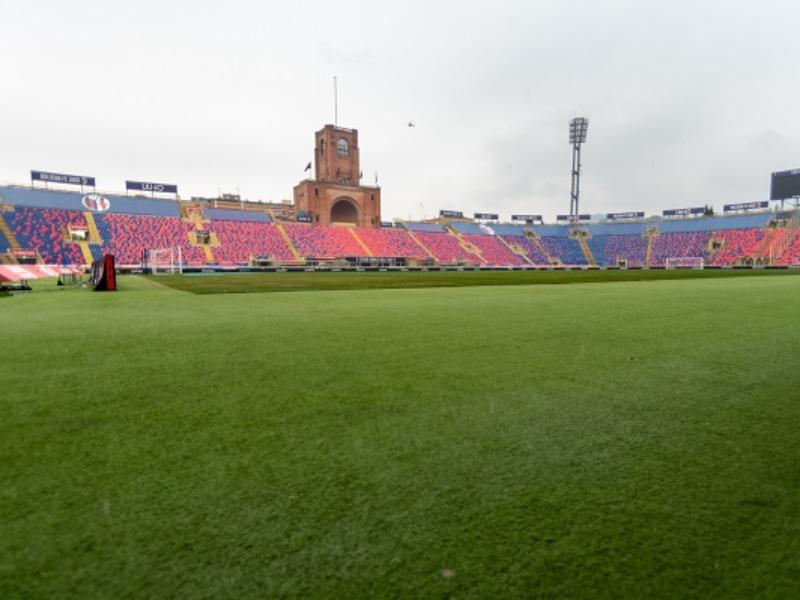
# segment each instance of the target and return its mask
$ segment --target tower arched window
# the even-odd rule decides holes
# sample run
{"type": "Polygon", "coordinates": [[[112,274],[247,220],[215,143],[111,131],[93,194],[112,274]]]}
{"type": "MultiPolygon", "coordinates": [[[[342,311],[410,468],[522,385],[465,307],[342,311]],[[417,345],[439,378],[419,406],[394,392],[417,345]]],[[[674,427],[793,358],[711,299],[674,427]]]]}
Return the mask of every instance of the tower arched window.
{"type": "Polygon", "coordinates": [[[347,156],[349,153],[349,146],[347,140],[343,138],[339,138],[336,143],[336,147],[337,153],[341,156],[347,156]]]}

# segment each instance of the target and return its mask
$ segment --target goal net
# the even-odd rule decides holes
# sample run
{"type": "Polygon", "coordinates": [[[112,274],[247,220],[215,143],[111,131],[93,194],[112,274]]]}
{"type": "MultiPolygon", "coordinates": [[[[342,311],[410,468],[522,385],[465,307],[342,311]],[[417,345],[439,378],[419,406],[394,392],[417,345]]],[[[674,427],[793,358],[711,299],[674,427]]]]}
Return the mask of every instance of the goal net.
{"type": "Polygon", "coordinates": [[[704,257],[671,257],[666,259],[665,264],[666,269],[684,268],[703,269],[704,267],[704,257]]]}
{"type": "Polygon", "coordinates": [[[178,273],[183,273],[183,263],[181,249],[180,247],[169,247],[165,248],[148,249],[146,253],[146,267],[151,274],[178,273]]]}

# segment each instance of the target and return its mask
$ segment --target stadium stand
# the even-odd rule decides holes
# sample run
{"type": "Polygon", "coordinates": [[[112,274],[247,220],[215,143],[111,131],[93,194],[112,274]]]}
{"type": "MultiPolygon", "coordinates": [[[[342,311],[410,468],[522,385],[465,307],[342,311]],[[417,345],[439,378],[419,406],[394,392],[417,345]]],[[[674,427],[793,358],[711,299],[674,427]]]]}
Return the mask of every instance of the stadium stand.
{"type": "Polygon", "coordinates": [[[546,252],[552,256],[559,258],[564,265],[586,265],[587,261],[577,241],[565,235],[549,235],[547,236],[541,236],[540,240],[546,252]]]}
{"type": "Polygon", "coordinates": [[[443,225],[436,223],[414,222],[406,222],[402,225],[407,229],[414,232],[443,233],[447,231],[443,225]]]}
{"type": "Polygon", "coordinates": [[[0,227],[0,253],[8,251],[12,249],[12,245],[6,236],[3,230],[0,227]]]}
{"type": "Polygon", "coordinates": [[[793,265],[800,265],[800,233],[796,229],[787,233],[789,237],[787,245],[781,254],[777,258],[775,262],[778,265],[786,266],[793,265]]]}
{"type": "Polygon", "coordinates": [[[629,266],[643,266],[645,259],[647,240],[640,234],[612,235],[595,235],[588,239],[588,243],[597,265],[602,266],[613,266],[618,265],[620,261],[624,261],[629,266]]]}
{"type": "Polygon", "coordinates": [[[759,228],[750,228],[746,229],[726,229],[714,232],[714,238],[718,243],[722,243],[721,248],[714,253],[710,261],[712,265],[722,266],[734,264],[743,258],[755,258],[758,250],[766,234],[766,230],[759,228]]]}
{"type": "Polygon", "coordinates": [[[369,256],[364,249],[356,240],[346,227],[332,226],[321,226],[287,223],[284,227],[291,240],[301,255],[307,258],[326,258],[359,257],[369,256]]]}
{"type": "Polygon", "coordinates": [[[436,258],[438,262],[445,264],[454,264],[461,263],[473,265],[478,265],[482,263],[479,257],[463,248],[458,239],[453,235],[449,233],[439,233],[416,230],[414,234],[433,254],[436,258]]]}
{"type": "Polygon", "coordinates": [[[411,238],[406,230],[401,228],[379,228],[375,229],[359,228],[357,232],[359,236],[370,249],[375,257],[403,257],[421,260],[427,259],[428,255],[411,238]]]}
{"type": "Polygon", "coordinates": [[[225,265],[246,265],[252,256],[269,257],[278,262],[292,262],[300,258],[386,257],[436,261],[445,264],[512,266],[560,264],[585,266],[592,258],[599,266],[611,266],[624,259],[628,266],[664,266],[668,258],[703,257],[710,265],[727,266],[749,261],[764,261],[779,265],[800,264],[800,232],[793,214],[763,213],[683,219],[653,219],[642,222],[612,223],[591,223],[581,228],[587,232],[584,245],[572,236],[568,225],[529,225],[503,224],[406,222],[402,228],[349,228],[274,221],[264,210],[237,210],[233,205],[222,208],[179,203],[175,201],[113,195],[75,193],[18,186],[0,186],[0,196],[5,207],[0,224],[0,252],[5,253],[16,239],[21,250],[36,250],[44,262],[55,264],[85,264],[105,253],[115,254],[119,265],[138,265],[144,250],[180,246],[186,265],[202,265],[213,261],[225,265]],[[70,227],[88,230],[90,239],[77,243],[67,240],[70,227]],[[201,229],[210,232],[210,244],[195,245],[195,237],[201,229]]]}
{"type": "Polygon", "coordinates": [[[118,265],[132,265],[140,263],[143,251],[156,248],[180,247],[184,263],[188,265],[203,265],[206,261],[202,248],[190,246],[188,233],[195,230],[195,224],[172,218],[144,215],[116,214],[94,215],[103,242],[101,251],[105,254],[113,254],[118,265]]]}
{"type": "Polygon", "coordinates": [[[707,258],[706,246],[712,233],[708,231],[674,232],[659,233],[655,238],[649,266],[665,266],[668,258],[688,257],[697,258],[707,258]]]}
{"type": "Polygon", "coordinates": [[[502,235],[503,238],[509,245],[518,247],[523,250],[532,264],[538,266],[546,266],[550,264],[548,258],[536,244],[531,240],[523,235],[502,235]]]}
{"type": "Polygon", "coordinates": [[[525,260],[515,253],[497,236],[484,233],[478,234],[463,234],[462,238],[474,246],[479,250],[481,255],[490,265],[503,266],[520,266],[528,264],[525,260]]]}
{"type": "Polygon", "coordinates": [[[288,262],[293,260],[293,256],[276,227],[267,223],[259,223],[234,220],[214,221],[209,227],[217,236],[220,245],[214,249],[214,256],[221,265],[247,265],[252,256],[269,257],[277,261],[288,262]]]}
{"type": "Polygon", "coordinates": [[[62,264],[66,265],[85,264],[79,245],[63,240],[65,231],[71,226],[83,229],[87,229],[86,221],[80,212],[46,208],[33,208],[26,206],[17,206],[13,211],[4,213],[5,219],[23,249],[38,251],[45,264],[62,264]]]}
{"type": "Polygon", "coordinates": [[[6,186],[0,186],[0,195],[6,203],[17,205],[40,208],[55,208],[65,210],[79,211],[92,210],[99,213],[134,214],[170,217],[180,217],[180,211],[177,201],[149,198],[142,198],[85,192],[81,193],[51,190],[33,189],[28,187],[6,186]]]}
{"type": "Polygon", "coordinates": [[[487,233],[479,223],[471,222],[454,222],[449,225],[454,231],[460,234],[465,234],[484,235],[487,233]]]}

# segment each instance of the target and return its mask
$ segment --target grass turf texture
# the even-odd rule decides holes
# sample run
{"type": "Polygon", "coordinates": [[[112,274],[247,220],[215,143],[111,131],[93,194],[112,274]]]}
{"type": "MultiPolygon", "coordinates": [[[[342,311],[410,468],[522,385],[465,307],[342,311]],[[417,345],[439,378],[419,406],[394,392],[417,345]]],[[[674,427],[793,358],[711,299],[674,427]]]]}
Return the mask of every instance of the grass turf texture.
{"type": "Polygon", "coordinates": [[[533,597],[788,598],[800,590],[800,372],[800,316],[793,308],[800,292],[800,277],[767,276],[601,284],[198,296],[160,287],[143,278],[121,277],[118,294],[62,290],[4,299],[0,311],[3,344],[0,428],[0,598],[21,597],[533,597]]]}
{"type": "Polygon", "coordinates": [[[554,271],[521,271],[383,272],[312,272],[242,273],[167,275],[158,276],[152,280],[179,290],[200,294],[284,291],[378,289],[409,289],[416,288],[580,283],[602,282],[669,280],[704,278],[765,276],[773,274],[784,275],[800,274],[798,270],[605,270],[558,270],[554,271]]]}

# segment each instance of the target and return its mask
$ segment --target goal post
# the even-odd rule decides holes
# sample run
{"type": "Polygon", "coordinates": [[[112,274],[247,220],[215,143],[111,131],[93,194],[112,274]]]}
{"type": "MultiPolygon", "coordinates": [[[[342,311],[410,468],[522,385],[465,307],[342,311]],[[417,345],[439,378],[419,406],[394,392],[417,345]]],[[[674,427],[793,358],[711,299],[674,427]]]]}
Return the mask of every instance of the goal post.
{"type": "Polygon", "coordinates": [[[665,269],[674,269],[679,268],[690,269],[703,269],[705,265],[704,257],[671,257],[666,259],[665,264],[665,269]]]}
{"type": "Polygon", "coordinates": [[[181,246],[173,247],[149,249],[146,253],[146,267],[151,274],[179,273],[183,274],[183,264],[181,246]]]}

